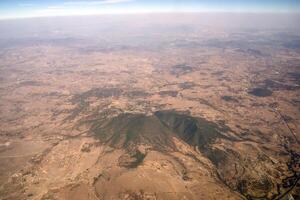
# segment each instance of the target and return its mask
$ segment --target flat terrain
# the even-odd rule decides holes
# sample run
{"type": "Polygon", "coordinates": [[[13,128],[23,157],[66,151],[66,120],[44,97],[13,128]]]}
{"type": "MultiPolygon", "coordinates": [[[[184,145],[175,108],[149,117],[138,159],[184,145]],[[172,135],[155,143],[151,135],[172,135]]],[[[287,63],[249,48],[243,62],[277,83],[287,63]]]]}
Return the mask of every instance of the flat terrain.
{"type": "Polygon", "coordinates": [[[194,14],[181,16],[174,15],[150,16],[114,16],[82,17],[75,20],[50,18],[0,22],[0,61],[0,199],[14,200],[23,199],[64,199],[68,200],[133,199],[272,199],[300,198],[300,33],[296,25],[284,26],[252,24],[245,19],[244,23],[237,23],[238,16],[226,16],[228,21],[216,20],[209,21],[203,16],[194,14]]]}

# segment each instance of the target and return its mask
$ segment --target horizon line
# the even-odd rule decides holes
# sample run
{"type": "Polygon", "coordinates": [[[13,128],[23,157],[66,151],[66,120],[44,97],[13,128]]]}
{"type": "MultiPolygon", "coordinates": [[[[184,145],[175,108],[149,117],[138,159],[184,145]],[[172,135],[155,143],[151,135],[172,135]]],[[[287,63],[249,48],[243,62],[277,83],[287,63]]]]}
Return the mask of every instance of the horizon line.
{"type": "Polygon", "coordinates": [[[33,19],[47,18],[66,17],[78,17],[93,16],[114,15],[138,15],[159,14],[243,14],[247,15],[252,14],[263,14],[280,15],[284,14],[285,15],[300,15],[300,11],[216,11],[164,11],[157,11],[153,10],[155,11],[141,11],[119,12],[107,12],[97,13],[67,14],[50,15],[22,16],[8,16],[0,17],[0,21],[12,20],[33,19]]]}

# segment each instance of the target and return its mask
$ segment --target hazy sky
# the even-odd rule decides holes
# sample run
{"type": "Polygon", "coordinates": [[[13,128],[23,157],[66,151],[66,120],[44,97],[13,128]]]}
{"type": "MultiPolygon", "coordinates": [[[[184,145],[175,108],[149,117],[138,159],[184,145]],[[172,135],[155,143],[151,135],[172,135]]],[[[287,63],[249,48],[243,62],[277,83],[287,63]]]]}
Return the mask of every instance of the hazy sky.
{"type": "Polygon", "coordinates": [[[0,18],[20,18],[24,17],[47,16],[78,15],[110,13],[127,13],[160,12],[182,11],[183,12],[205,11],[230,12],[300,12],[300,0],[0,0],[0,18]]]}

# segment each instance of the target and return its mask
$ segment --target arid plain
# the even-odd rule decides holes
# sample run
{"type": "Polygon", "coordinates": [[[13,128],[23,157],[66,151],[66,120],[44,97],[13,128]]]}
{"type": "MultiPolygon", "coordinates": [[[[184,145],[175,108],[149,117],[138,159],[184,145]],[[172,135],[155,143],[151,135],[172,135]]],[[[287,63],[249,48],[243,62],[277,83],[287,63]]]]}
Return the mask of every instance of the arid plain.
{"type": "Polygon", "coordinates": [[[300,50],[300,33],[295,26],[261,26],[250,16],[240,19],[238,15],[212,17],[211,21],[200,15],[188,14],[183,16],[161,15],[79,17],[76,23],[67,18],[32,19],[15,21],[11,27],[7,21],[1,21],[0,48],[0,199],[43,199],[89,200],[112,199],[296,199],[300,198],[300,50]]]}

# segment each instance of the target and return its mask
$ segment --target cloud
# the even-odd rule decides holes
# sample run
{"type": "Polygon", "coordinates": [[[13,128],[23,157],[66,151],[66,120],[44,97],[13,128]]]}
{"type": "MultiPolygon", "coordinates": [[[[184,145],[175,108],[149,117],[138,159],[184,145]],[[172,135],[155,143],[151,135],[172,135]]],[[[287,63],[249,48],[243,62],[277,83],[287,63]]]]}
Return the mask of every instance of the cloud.
{"type": "Polygon", "coordinates": [[[93,0],[83,1],[79,0],[79,1],[74,0],[72,1],[68,1],[63,4],[66,5],[98,5],[111,4],[115,4],[120,3],[131,2],[135,0],[93,0]]]}

